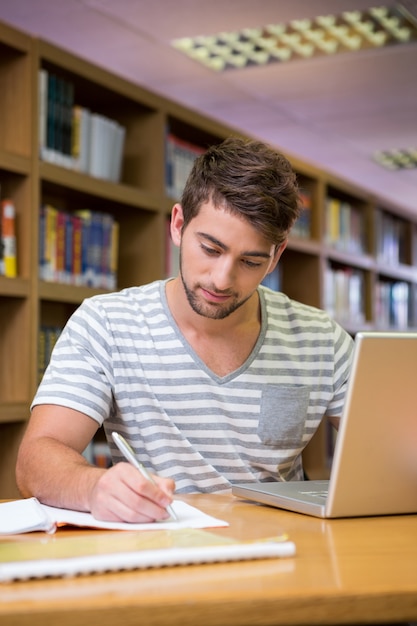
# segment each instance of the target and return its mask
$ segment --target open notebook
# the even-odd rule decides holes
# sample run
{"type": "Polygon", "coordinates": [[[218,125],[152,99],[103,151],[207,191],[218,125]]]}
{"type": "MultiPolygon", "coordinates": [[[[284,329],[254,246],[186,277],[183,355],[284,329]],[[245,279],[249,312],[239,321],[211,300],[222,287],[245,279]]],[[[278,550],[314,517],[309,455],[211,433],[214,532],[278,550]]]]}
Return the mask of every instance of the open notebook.
{"type": "Polygon", "coordinates": [[[176,499],[173,504],[177,520],[138,524],[108,522],[97,520],[87,513],[55,508],[43,505],[35,497],[22,500],[0,503],[0,583],[21,579],[67,576],[178,565],[278,558],[294,556],[296,549],[285,533],[278,533],[273,537],[246,542],[237,540],[229,536],[221,536],[204,530],[208,528],[229,526],[227,522],[210,516],[182,501],[176,499]],[[91,530],[70,534],[55,532],[58,527],[68,525],[91,530]],[[23,539],[15,535],[35,532],[35,536],[23,539]],[[39,535],[39,530],[46,531],[39,535]]]}
{"type": "Polygon", "coordinates": [[[334,457],[329,481],[303,481],[237,484],[231,489],[234,495],[280,508],[324,518],[352,517],[412,513],[417,513],[417,333],[395,332],[361,332],[356,335],[354,359],[340,428],[337,438],[334,457]]]}

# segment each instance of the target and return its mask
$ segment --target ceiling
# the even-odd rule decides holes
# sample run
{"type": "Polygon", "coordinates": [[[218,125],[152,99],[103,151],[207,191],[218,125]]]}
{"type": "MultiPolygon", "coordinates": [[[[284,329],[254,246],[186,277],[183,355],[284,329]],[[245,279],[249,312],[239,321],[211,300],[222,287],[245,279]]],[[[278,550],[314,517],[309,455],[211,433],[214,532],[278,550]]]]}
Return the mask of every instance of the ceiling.
{"type": "MultiPolygon", "coordinates": [[[[372,161],[372,155],[376,150],[417,147],[417,43],[345,54],[217,73],[188,58],[169,44],[173,39],[236,30],[356,9],[363,10],[378,5],[377,1],[345,0],[108,0],[0,0],[0,20],[59,45],[134,82],[246,133],[269,142],[287,154],[321,167],[417,215],[417,170],[388,171],[372,161]]],[[[417,1],[403,3],[417,17],[417,1]]]]}

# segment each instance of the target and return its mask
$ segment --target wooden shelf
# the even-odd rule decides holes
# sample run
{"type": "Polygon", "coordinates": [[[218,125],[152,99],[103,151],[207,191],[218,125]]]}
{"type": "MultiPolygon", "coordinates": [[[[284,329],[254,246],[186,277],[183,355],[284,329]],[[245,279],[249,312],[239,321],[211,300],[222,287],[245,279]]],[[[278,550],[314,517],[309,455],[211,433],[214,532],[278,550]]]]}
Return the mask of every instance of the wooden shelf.
{"type": "Polygon", "coordinates": [[[49,184],[55,187],[60,187],[62,191],[76,191],[79,196],[88,196],[99,199],[104,199],[108,202],[118,203],[124,205],[132,207],[146,207],[147,210],[154,211],[159,211],[164,198],[164,195],[144,191],[129,185],[115,183],[70,170],[53,164],[40,162],[40,173],[41,181],[49,184]]]}
{"type": "Polygon", "coordinates": [[[0,150],[0,170],[5,170],[10,172],[27,176],[30,172],[31,164],[29,158],[13,153],[2,150],[0,150]]]}
{"type": "Polygon", "coordinates": [[[77,304],[86,298],[102,293],[106,293],[106,290],[102,289],[94,289],[89,287],[68,285],[67,284],[39,281],[39,299],[52,302],[62,302],[72,304],[77,304]]]}
{"type": "Polygon", "coordinates": [[[21,423],[27,419],[29,414],[29,402],[17,402],[15,403],[0,403],[0,423],[21,423]]]}
{"type": "Polygon", "coordinates": [[[3,276],[0,276],[0,298],[3,296],[11,297],[15,297],[22,298],[29,297],[30,293],[30,285],[29,281],[18,277],[14,278],[7,278],[3,276]]]}

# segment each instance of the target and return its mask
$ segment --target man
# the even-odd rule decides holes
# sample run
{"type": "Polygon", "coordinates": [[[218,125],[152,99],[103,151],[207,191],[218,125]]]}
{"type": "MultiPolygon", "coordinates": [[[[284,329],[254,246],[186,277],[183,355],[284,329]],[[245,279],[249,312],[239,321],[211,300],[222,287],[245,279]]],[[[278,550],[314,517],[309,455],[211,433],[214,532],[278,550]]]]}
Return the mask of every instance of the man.
{"type": "Polygon", "coordinates": [[[173,207],[171,223],[172,242],[180,247],[180,273],[176,278],[87,299],[72,316],[58,341],[49,366],[33,402],[31,419],[17,458],[17,481],[23,496],[34,495],[47,504],[88,511],[102,519],[138,522],[165,518],[174,492],[229,491],[232,482],[287,480],[302,478],[301,453],[325,415],[335,424],[342,409],[352,350],[352,339],[322,311],[298,303],[259,285],[269,272],[273,271],[286,247],[288,234],[300,211],[296,178],[287,159],[261,142],[231,138],[209,150],[196,160],[180,203],[173,207]],[[107,470],[90,466],[81,454],[102,423],[116,464],[107,470]],[[112,430],[125,436],[144,465],[154,473],[156,484],[146,481],[136,469],[124,462],[111,440],[112,430]]]}

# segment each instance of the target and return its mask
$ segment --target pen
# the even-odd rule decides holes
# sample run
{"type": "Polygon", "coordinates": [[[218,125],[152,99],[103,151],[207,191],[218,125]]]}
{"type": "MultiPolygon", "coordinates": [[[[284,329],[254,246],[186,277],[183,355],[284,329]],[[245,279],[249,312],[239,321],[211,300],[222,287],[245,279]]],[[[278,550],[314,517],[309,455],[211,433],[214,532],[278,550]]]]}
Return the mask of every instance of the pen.
{"type": "MultiPolygon", "coordinates": [[[[138,461],[132,448],[122,435],[118,433],[113,431],[112,433],[112,437],[115,443],[127,461],[131,463],[150,483],[156,484],[152,477],[148,472],[144,466],[138,461]]],[[[176,521],[178,518],[171,505],[167,505],[167,510],[172,518],[176,521]]]]}

